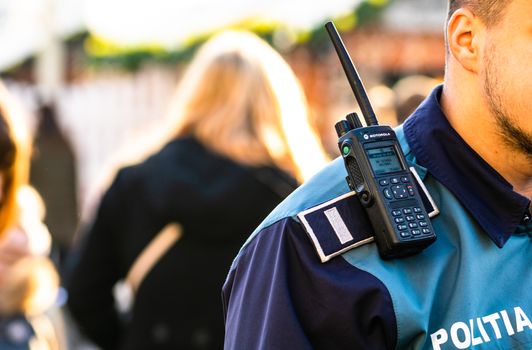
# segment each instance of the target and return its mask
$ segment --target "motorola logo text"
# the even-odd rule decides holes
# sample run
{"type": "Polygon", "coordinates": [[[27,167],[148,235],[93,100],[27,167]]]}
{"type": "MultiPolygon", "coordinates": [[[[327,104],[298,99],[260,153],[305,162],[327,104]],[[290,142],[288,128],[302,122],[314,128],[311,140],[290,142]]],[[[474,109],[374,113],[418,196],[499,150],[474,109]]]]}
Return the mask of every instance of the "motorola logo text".
{"type": "Polygon", "coordinates": [[[369,138],[382,137],[387,137],[391,136],[391,134],[386,132],[385,133],[371,134],[370,133],[369,138]]]}

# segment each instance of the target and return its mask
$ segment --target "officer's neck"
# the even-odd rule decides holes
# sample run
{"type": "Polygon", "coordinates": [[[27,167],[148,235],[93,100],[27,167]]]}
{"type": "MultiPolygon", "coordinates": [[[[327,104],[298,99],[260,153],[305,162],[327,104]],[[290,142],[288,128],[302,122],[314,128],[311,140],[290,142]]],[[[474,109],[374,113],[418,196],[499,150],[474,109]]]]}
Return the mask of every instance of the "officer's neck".
{"type": "Polygon", "coordinates": [[[440,101],[443,111],[451,125],[472,149],[476,152],[502,176],[512,185],[515,191],[527,197],[532,199],[532,161],[529,155],[514,149],[505,142],[499,128],[486,104],[481,92],[473,86],[480,86],[465,78],[458,83],[452,79],[446,79],[440,101]]]}

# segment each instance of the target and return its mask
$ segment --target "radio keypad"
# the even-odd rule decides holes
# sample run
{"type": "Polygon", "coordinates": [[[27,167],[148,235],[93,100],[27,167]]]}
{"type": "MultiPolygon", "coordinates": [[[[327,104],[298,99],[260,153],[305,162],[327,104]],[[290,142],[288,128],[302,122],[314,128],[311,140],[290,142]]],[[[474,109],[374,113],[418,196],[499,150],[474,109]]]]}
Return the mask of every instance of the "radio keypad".
{"type": "Polygon", "coordinates": [[[407,238],[417,236],[430,234],[431,230],[428,228],[428,224],[426,220],[424,215],[420,214],[413,215],[412,213],[421,211],[421,208],[417,207],[409,207],[405,208],[392,210],[392,215],[394,219],[396,226],[399,231],[402,238],[407,238]]]}
{"type": "MultiPolygon", "coordinates": [[[[405,208],[395,209],[391,211],[396,227],[402,238],[413,238],[418,236],[430,234],[431,230],[428,228],[428,224],[424,215],[423,215],[420,207],[407,207],[405,208]]],[[[382,192],[385,198],[389,200],[398,200],[407,199],[415,195],[414,187],[407,176],[393,176],[395,177],[383,178],[378,181],[382,192]]]]}

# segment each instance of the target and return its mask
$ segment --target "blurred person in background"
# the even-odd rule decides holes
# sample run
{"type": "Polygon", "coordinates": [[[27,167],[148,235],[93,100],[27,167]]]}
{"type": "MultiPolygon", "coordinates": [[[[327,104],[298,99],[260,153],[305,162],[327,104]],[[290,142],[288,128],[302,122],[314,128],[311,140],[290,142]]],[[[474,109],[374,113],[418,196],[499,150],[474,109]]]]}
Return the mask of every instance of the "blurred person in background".
{"type": "Polygon", "coordinates": [[[443,81],[428,76],[420,75],[412,75],[402,78],[394,84],[392,89],[395,95],[395,106],[397,117],[397,122],[400,124],[404,122],[408,116],[410,116],[425,99],[437,85],[443,81]]]}
{"type": "Polygon", "coordinates": [[[77,175],[75,167],[76,161],[72,146],[60,126],[54,105],[41,102],[38,112],[38,124],[34,134],[29,179],[30,183],[38,192],[44,201],[46,209],[46,216],[44,221],[49,230],[52,237],[52,256],[60,271],[71,245],[78,223],[78,209],[76,191],[76,181],[77,175]]]}
{"type": "Polygon", "coordinates": [[[0,83],[0,349],[35,349],[54,350],[63,348],[62,337],[46,313],[53,305],[56,298],[59,280],[54,266],[47,256],[49,253],[51,240],[47,229],[42,222],[44,211],[43,204],[35,190],[28,186],[29,150],[28,137],[16,105],[4,87],[0,83]]]}
{"type": "Polygon", "coordinates": [[[262,40],[250,33],[227,31],[215,36],[200,49],[181,82],[170,115],[169,136],[165,138],[161,149],[142,162],[121,169],[103,197],[80,250],[74,257],[68,285],[68,305],[82,332],[104,349],[221,349],[223,345],[223,325],[220,290],[233,257],[253,227],[303,180],[324,164],[325,156],[308,123],[306,100],[293,72],[278,53],[262,40]],[[133,300],[126,320],[117,310],[113,294],[119,280],[125,280],[126,289],[133,300]]]}

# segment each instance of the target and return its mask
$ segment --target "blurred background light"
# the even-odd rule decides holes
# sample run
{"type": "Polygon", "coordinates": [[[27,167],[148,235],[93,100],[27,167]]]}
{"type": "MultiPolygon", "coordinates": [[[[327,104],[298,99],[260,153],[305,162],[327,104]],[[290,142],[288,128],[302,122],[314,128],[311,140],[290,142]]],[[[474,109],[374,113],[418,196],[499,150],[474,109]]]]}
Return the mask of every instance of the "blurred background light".
{"type": "Polygon", "coordinates": [[[352,14],[362,3],[377,9],[388,4],[389,0],[345,0],[313,1],[293,0],[288,2],[279,0],[227,0],[222,2],[210,0],[181,1],[161,0],[0,0],[0,72],[9,69],[19,62],[45,49],[53,39],[65,40],[79,33],[88,33],[88,41],[87,47],[89,55],[102,56],[112,56],[139,51],[170,52],[182,50],[195,41],[202,41],[207,36],[223,28],[234,27],[249,29],[266,34],[282,49],[288,49],[296,42],[309,39],[312,32],[330,18],[345,19],[337,24],[342,29],[354,26],[357,18],[352,14]]]}

